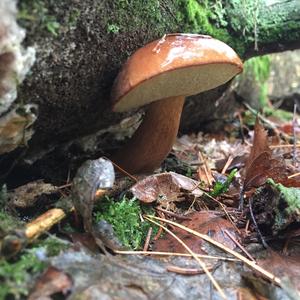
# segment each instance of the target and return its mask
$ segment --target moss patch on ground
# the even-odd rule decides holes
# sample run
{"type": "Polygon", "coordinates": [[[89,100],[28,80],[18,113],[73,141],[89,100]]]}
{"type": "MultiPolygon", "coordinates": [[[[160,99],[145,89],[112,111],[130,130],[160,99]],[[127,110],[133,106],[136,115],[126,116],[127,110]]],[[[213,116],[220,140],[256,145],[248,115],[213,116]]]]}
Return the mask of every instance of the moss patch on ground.
{"type": "MultiPolygon", "coordinates": [[[[145,221],[142,222],[140,215],[144,214],[139,203],[135,198],[129,199],[125,197],[120,201],[115,201],[112,199],[107,197],[102,200],[100,204],[96,209],[94,216],[95,222],[99,222],[101,220],[105,220],[112,225],[115,233],[120,242],[126,247],[133,249],[136,249],[142,246],[143,241],[145,240],[146,236],[151,224],[145,221]]],[[[149,210],[149,208],[144,207],[143,210],[149,210]]]]}

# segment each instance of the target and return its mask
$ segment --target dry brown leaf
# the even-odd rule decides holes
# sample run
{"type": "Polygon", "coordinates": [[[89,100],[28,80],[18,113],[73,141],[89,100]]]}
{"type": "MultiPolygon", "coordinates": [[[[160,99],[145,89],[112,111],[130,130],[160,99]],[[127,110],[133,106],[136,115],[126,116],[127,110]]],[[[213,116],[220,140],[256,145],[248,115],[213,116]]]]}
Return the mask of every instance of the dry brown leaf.
{"type": "Polygon", "coordinates": [[[250,154],[245,167],[245,177],[243,186],[245,191],[252,187],[258,187],[264,184],[268,178],[272,178],[276,182],[291,187],[291,186],[295,187],[300,186],[300,181],[289,179],[290,171],[285,164],[283,159],[273,157],[271,150],[268,144],[267,135],[266,131],[257,119],[255,125],[253,146],[252,146],[250,154]]]}
{"type": "Polygon", "coordinates": [[[137,183],[130,189],[134,196],[144,203],[149,203],[153,202],[157,200],[164,201],[162,200],[171,201],[176,201],[179,195],[181,190],[187,191],[196,196],[200,197],[204,193],[198,188],[199,182],[192,179],[182,175],[172,172],[167,173],[163,173],[155,175],[149,176],[142,180],[137,183]]]}
{"type": "Polygon", "coordinates": [[[254,131],[254,136],[253,145],[248,159],[246,163],[246,171],[250,166],[255,159],[263,153],[265,152],[270,154],[271,156],[271,151],[268,144],[267,137],[267,132],[264,128],[260,123],[258,118],[256,118],[256,121],[254,131]]]}
{"type": "MultiPolygon", "coordinates": [[[[225,245],[231,249],[235,249],[235,244],[224,232],[225,229],[231,233],[238,240],[238,235],[233,225],[227,220],[221,217],[212,211],[202,211],[200,212],[194,212],[188,215],[189,220],[180,221],[180,225],[181,224],[200,233],[209,235],[211,237],[215,240],[225,245]]],[[[179,252],[183,253],[187,252],[183,246],[176,241],[171,235],[166,235],[159,239],[160,240],[155,241],[153,246],[156,251],[179,252]]],[[[202,240],[195,236],[179,228],[175,228],[171,231],[185,242],[190,249],[199,254],[204,253],[203,248],[202,248],[204,244],[202,240]]]]}

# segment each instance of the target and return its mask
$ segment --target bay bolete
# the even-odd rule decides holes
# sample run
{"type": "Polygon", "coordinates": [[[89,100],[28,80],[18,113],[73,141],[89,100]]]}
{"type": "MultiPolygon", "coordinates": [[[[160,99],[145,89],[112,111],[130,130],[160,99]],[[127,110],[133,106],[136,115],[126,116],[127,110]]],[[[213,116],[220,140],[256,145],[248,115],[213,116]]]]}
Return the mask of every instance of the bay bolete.
{"type": "Polygon", "coordinates": [[[207,36],[192,34],[169,34],[158,40],[152,42],[139,49],[128,59],[115,80],[112,91],[113,112],[123,112],[143,106],[148,104],[147,111],[141,124],[128,143],[115,154],[112,159],[129,173],[140,173],[152,171],[160,165],[170,151],[177,135],[185,97],[203,92],[219,86],[225,83],[242,71],[242,62],[233,49],[221,41],[207,36]]]}

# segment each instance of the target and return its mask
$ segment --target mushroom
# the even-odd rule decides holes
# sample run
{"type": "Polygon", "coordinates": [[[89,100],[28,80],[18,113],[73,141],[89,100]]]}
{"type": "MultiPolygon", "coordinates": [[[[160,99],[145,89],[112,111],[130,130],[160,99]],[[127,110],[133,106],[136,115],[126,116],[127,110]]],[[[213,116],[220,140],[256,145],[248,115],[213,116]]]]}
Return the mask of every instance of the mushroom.
{"type": "Polygon", "coordinates": [[[178,131],[183,104],[186,96],[194,95],[217,87],[225,83],[242,71],[242,62],[234,50],[224,43],[209,36],[193,34],[169,34],[158,40],[152,42],[137,50],[127,61],[115,80],[112,90],[112,96],[113,112],[123,112],[143,106],[148,104],[147,111],[141,124],[127,144],[112,157],[113,161],[130,173],[141,173],[150,172],[157,168],[169,153],[176,138],[178,131]]]}

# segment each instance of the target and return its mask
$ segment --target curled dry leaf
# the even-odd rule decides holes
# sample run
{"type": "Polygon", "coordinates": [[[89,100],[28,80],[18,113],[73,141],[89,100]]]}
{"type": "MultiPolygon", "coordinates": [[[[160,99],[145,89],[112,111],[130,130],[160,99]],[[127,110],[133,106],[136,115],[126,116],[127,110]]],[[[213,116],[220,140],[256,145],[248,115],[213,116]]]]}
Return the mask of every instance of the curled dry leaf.
{"type": "MultiPolygon", "coordinates": [[[[214,212],[210,211],[202,211],[200,212],[194,212],[188,215],[189,220],[185,220],[179,223],[185,226],[200,233],[209,235],[211,237],[215,240],[223,244],[231,249],[235,249],[235,244],[228,236],[224,231],[225,229],[231,233],[234,238],[238,239],[238,235],[233,225],[227,220],[221,217],[214,212]]],[[[184,247],[175,240],[171,235],[165,235],[153,243],[153,247],[155,251],[160,251],[187,253],[184,247]]],[[[175,228],[171,230],[175,234],[186,243],[188,247],[196,253],[200,254],[204,254],[205,252],[203,249],[204,243],[201,239],[179,228],[175,228]]]]}
{"type": "Polygon", "coordinates": [[[134,196],[144,203],[150,203],[159,200],[176,201],[181,190],[185,190],[198,197],[202,196],[203,192],[198,188],[199,182],[182,175],[172,172],[167,173],[163,173],[155,175],[150,176],[140,181],[136,184],[130,189],[134,196]]]}
{"type": "Polygon", "coordinates": [[[267,136],[267,132],[259,122],[258,117],[256,121],[254,133],[254,139],[250,154],[248,159],[246,163],[245,169],[244,190],[247,190],[252,187],[258,187],[265,183],[268,178],[272,178],[275,182],[280,183],[286,186],[300,186],[300,182],[288,178],[290,171],[287,167],[283,159],[284,158],[276,158],[272,156],[272,153],[268,143],[267,136]]]}

